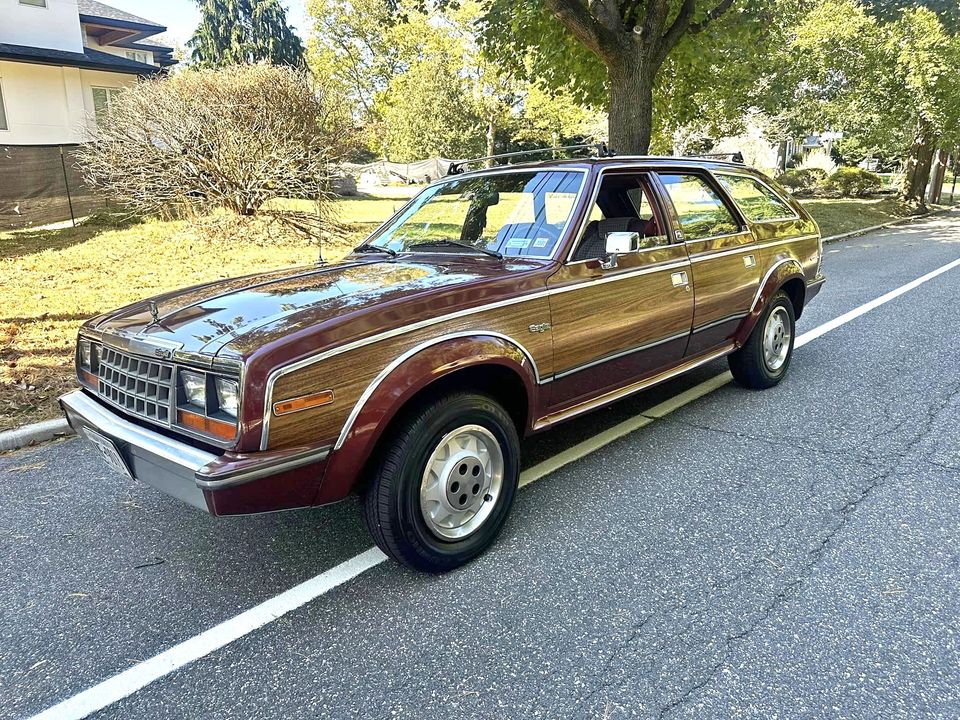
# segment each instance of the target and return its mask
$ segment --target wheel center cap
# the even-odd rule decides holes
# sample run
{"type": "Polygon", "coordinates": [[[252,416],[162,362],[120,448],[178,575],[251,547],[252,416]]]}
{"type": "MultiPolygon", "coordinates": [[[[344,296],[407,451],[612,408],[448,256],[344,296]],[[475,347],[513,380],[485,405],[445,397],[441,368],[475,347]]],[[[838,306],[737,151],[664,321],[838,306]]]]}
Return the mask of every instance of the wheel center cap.
{"type": "Polygon", "coordinates": [[[451,511],[458,512],[469,510],[482,503],[487,490],[487,478],[480,458],[469,452],[453,455],[446,463],[443,474],[443,495],[444,503],[451,511]]]}

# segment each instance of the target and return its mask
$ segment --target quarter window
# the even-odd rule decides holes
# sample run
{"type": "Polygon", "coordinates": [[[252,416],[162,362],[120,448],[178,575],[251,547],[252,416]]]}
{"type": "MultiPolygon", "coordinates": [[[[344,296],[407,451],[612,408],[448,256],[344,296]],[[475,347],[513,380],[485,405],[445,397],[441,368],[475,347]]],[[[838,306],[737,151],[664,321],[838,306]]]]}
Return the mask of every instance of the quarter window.
{"type": "Polygon", "coordinates": [[[112,105],[116,100],[120,92],[120,88],[109,88],[93,87],[92,91],[95,115],[97,122],[100,123],[104,121],[112,105]]]}
{"type": "Polygon", "coordinates": [[[717,178],[727,191],[747,218],[754,222],[763,222],[797,217],[792,209],[768,187],[760,181],[751,177],[719,174],[717,178]]]}
{"type": "Polygon", "coordinates": [[[661,174],[660,178],[675,208],[681,229],[686,240],[695,240],[737,232],[738,223],[719,195],[712,189],[701,176],[687,174],[661,174]]]}
{"type": "Polygon", "coordinates": [[[46,0],[19,0],[19,4],[37,7],[46,8],[46,0]]]}

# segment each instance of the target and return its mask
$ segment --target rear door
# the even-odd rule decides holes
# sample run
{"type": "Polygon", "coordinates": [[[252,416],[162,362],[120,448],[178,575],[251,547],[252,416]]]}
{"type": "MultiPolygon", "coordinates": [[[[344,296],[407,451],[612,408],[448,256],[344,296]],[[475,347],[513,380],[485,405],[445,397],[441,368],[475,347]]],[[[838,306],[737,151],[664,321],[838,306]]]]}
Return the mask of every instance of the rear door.
{"type": "Polygon", "coordinates": [[[675,237],[682,240],[689,254],[694,292],[694,321],[686,356],[694,356],[728,344],[742,321],[749,313],[760,283],[760,271],[755,240],[740,212],[731,204],[710,175],[703,171],[684,169],[672,171],[660,171],[657,175],[675,226],[675,237]]]}

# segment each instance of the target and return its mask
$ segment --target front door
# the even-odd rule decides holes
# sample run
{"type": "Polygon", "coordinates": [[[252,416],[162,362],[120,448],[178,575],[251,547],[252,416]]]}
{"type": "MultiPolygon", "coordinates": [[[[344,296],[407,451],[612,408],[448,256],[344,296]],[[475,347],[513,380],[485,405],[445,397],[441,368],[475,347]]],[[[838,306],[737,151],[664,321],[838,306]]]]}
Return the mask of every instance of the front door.
{"type": "Polygon", "coordinates": [[[730,343],[742,321],[749,313],[760,283],[760,265],[754,238],[738,211],[729,204],[707,175],[688,171],[658,172],[658,178],[670,204],[668,208],[689,253],[695,296],[695,307],[693,327],[686,356],[694,356],[730,343]]]}
{"type": "Polygon", "coordinates": [[[668,234],[666,219],[646,173],[606,171],[601,177],[594,208],[564,266],[549,279],[555,374],[549,395],[551,412],[573,407],[603,393],[650,375],[681,360],[687,344],[693,316],[693,293],[686,247],[668,234]],[[617,255],[614,267],[604,267],[603,258],[607,234],[614,232],[637,233],[638,250],[617,255]]]}

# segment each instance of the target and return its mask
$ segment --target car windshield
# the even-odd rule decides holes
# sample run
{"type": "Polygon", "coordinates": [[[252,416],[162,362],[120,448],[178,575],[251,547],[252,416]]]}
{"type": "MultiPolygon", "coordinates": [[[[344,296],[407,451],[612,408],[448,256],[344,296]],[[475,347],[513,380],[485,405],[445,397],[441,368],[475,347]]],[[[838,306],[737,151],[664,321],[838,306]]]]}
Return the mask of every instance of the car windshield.
{"type": "Polygon", "coordinates": [[[511,256],[550,257],[557,245],[571,216],[585,173],[578,171],[517,171],[456,178],[436,184],[426,189],[380,233],[370,238],[369,243],[398,252],[413,250],[419,252],[471,253],[471,248],[511,256]]]}

